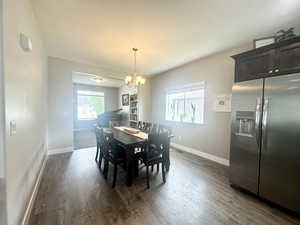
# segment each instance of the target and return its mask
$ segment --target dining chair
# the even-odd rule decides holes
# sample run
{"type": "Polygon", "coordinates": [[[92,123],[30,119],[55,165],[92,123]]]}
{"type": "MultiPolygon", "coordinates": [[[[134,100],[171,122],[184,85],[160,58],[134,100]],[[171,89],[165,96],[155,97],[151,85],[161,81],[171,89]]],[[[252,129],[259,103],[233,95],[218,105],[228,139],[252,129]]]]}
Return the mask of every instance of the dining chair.
{"type": "Polygon", "coordinates": [[[104,173],[104,177],[106,180],[108,176],[109,164],[110,163],[112,164],[114,168],[113,173],[113,179],[112,188],[114,188],[116,184],[118,167],[120,164],[124,164],[126,163],[125,159],[126,155],[124,149],[116,143],[117,142],[113,139],[113,135],[104,135],[104,148],[106,153],[104,157],[105,157],[104,173]]]}
{"type": "Polygon", "coordinates": [[[159,124],[158,129],[158,133],[169,133],[167,134],[172,135],[172,128],[170,126],[162,125],[164,124],[159,124]]]}
{"type": "Polygon", "coordinates": [[[170,165],[170,144],[171,140],[174,136],[172,132],[172,128],[170,126],[162,125],[164,124],[159,124],[158,129],[158,131],[159,135],[161,133],[167,133],[168,135],[168,141],[166,145],[166,149],[164,153],[165,155],[164,154],[166,165],[166,170],[169,171],[170,165]]]}
{"type": "Polygon", "coordinates": [[[137,129],[142,130],[143,126],[143,122],[142,121],[138,121],[137,129]]]}
{"type": "Polygon", "coordinates": [[[100,136],[102,135],[100,135],[102,131],[102,128],[101,128],[97,126],[95,126],[94,129],[95,134],[96,138],[96,151],[95,160],[98,164],[99,163],[98,158],[100,154],[100,136]]]}
{"type": "Polygon", "coordinates": [[[151,128],[150,133],[158,133],[158,125],[155,123],[153,123],[151,128]]]}
{"type": "Polygon", "coordinates": [[[140,159],[145,166],[146,167],[147,187],[148,188],[150,188],[150,186],[149,167],[152,166],[157,165],[157,168],[159,168],[159,164],[161,164],[163,182],[165,183],[166,182],[165,169],[165,161],[164,152],[165,152],[168,140],[168,134],[166,133],[156,134],[158,133],[148,134],[148,143],[146,147],[145,151],[137,153],[135,162],[136,168],[136,173],[138,173],[139,167],[139,161],[140,159]]]}
{"type": "Polygon", "coordinates": [[[150,122],[143,122],[142,130],[140,130],[146,133],[150,133],[152,125],[150,122]]]}
{"type": "Polygon", "coordinates": [[[97,163],[100,170],[101,170],[101,167],[102,161],[105,157],[106,153],[107,154],[106,150],[104,146],[104,139],[105,139],[104,135],[103,128],[96,126],[95,129],[96,139],[97,143],[96,148],[96,153],[95,160],[97,163]]]}

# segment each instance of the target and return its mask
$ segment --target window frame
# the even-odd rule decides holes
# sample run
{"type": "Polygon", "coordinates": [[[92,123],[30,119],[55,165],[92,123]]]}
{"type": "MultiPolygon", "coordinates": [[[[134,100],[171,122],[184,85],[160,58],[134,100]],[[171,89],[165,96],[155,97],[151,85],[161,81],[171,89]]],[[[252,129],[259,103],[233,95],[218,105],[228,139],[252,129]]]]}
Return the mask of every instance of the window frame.
{"type": "Polygon", "coordinates": [[[165,94],[165,113],[164,120],[170,123],[188,124],[193,125],[200,126],[205,124],[205,118],[206,94],[206,83],[207,82],[203,81],[202,82],[185,85],[179,87],[171,88],[166,89],[165,94]],[[168,119],[169,118],[168,111],[168,96],[172,94],[179,93],[183,93],[184,95],[184,109],[185,111],[186,99],[186,93],[189,92],[194,91],[197,90],[203,90],[203,114],[201,123],[189,121],[184,121],[168,119]]]}
{"type": "Polygon", "coordinates": [[[95,118],[91,118],[83,119],[79,118],[78,112],[79,110],[78,111],[79,104],[78,99],[80,96],[95,97],[103,98],[104,105],[104,109],[103,112],[105,112],[105,93],[102,91],[91,90],[81,89],[77,89],[76,92],[76,117],[77,121],[94,121],[98,118],[97,117],[95,118]],[[84,94],[80,94],[79,92],[101,93],[103,95],[101,96],[102,95],[84,94]]]}

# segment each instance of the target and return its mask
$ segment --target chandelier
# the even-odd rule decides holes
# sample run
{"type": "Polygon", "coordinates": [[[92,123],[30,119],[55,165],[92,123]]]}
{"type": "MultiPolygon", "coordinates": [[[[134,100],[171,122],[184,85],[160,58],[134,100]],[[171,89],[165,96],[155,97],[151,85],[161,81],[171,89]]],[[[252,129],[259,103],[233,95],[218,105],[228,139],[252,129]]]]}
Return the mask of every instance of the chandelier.
{"type": "Polygon", "coordinates": [[[137,74],[136,69],[136,54],[138,50],[137,48],[134,48],[132,49],[134,53],[134,73],[131,75],[129,75],[125,77],[125,82],[128,86],[128,84],[133,84],[135,86],[140,86],[145,84],[146,80],[142,76],[137,74]]]}

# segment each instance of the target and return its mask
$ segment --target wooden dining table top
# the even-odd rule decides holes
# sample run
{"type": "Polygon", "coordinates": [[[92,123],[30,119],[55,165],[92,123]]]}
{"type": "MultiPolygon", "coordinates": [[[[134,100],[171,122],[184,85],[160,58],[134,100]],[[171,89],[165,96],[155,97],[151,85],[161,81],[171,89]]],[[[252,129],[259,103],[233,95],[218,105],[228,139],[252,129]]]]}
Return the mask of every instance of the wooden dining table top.
{"type": "Polygon", "coordinates": [[[105,128],[104,131],[106,133],[113,133],[113,138],[120,143],[127,146],[130,145],[142,144],[143,143],[147,141],[147,139],[141,138],[136,136],[132,134],[130,134],[120,129],[117,128],[119,127],[114,127],[116,128],[105,128]]]}

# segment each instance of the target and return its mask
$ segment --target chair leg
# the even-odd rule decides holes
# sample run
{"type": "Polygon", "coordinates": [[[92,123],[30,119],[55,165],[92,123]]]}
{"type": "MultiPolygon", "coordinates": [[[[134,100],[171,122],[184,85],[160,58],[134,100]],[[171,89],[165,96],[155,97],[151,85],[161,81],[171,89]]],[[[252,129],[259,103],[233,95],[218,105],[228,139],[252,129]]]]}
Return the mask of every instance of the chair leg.
{"type": "Polygon", "coordinates": [[[154,170],[154,165],[152,165],[151,168],[151,172],[155,171],[154,170]]]}
{"type": "Polygon", "coordinates": [[[103,157],[103,153],[100,152],[99,160],[98,165],[99,163],[99,168],[101,171],[101,166],[103,157]]]}
{"type": "Polygon", "coordinates": [[[159,162],[157,165],[157,174],[159,171],[159,162]]]}
{"type": "Polygon", "coordinates": [[[113,182],[112,187],[113,188],[114,188],[116,184],[117,174],[117,169],[118,167],[116,163],[114,166],[113,182]]]}
{"type": "MultiPolygon", "coordinates": [[[[161,165],[162,165],[162,174],[163,182],[165,183],[166,182],[165,169],[165,164],[163,161],[161,165]]],[[[159,164],[158,163],[158,165],[159,165],[159,164]]]]}
{"type": "Polygon", "coordinates": [[[147,183],[147,187],[149,190],[150,186],[149,175],[149,167],[150,166],[146,165],[146,171],[147,183]]]}
{"type": "Polygon", "coordinates": [[[107,179],[108,175],[109,165],[109,161],[106,159],[104,159],[104,168],[103,175],[104,173],[104,178],[107,179]]]}
{"type": "Polygon", "coordinates": [[[97,145],[96,152],[95,160],[97,163],[98,159],[99,151],[98,143],[97,145]]]}
{"type": "Polygon", "coordinates": [[[166,151],[167,152],[165,152],[163,157],[164,157],[166,171],[168,172],[170,167],[170,151],[168,146],[166,151]]]}

